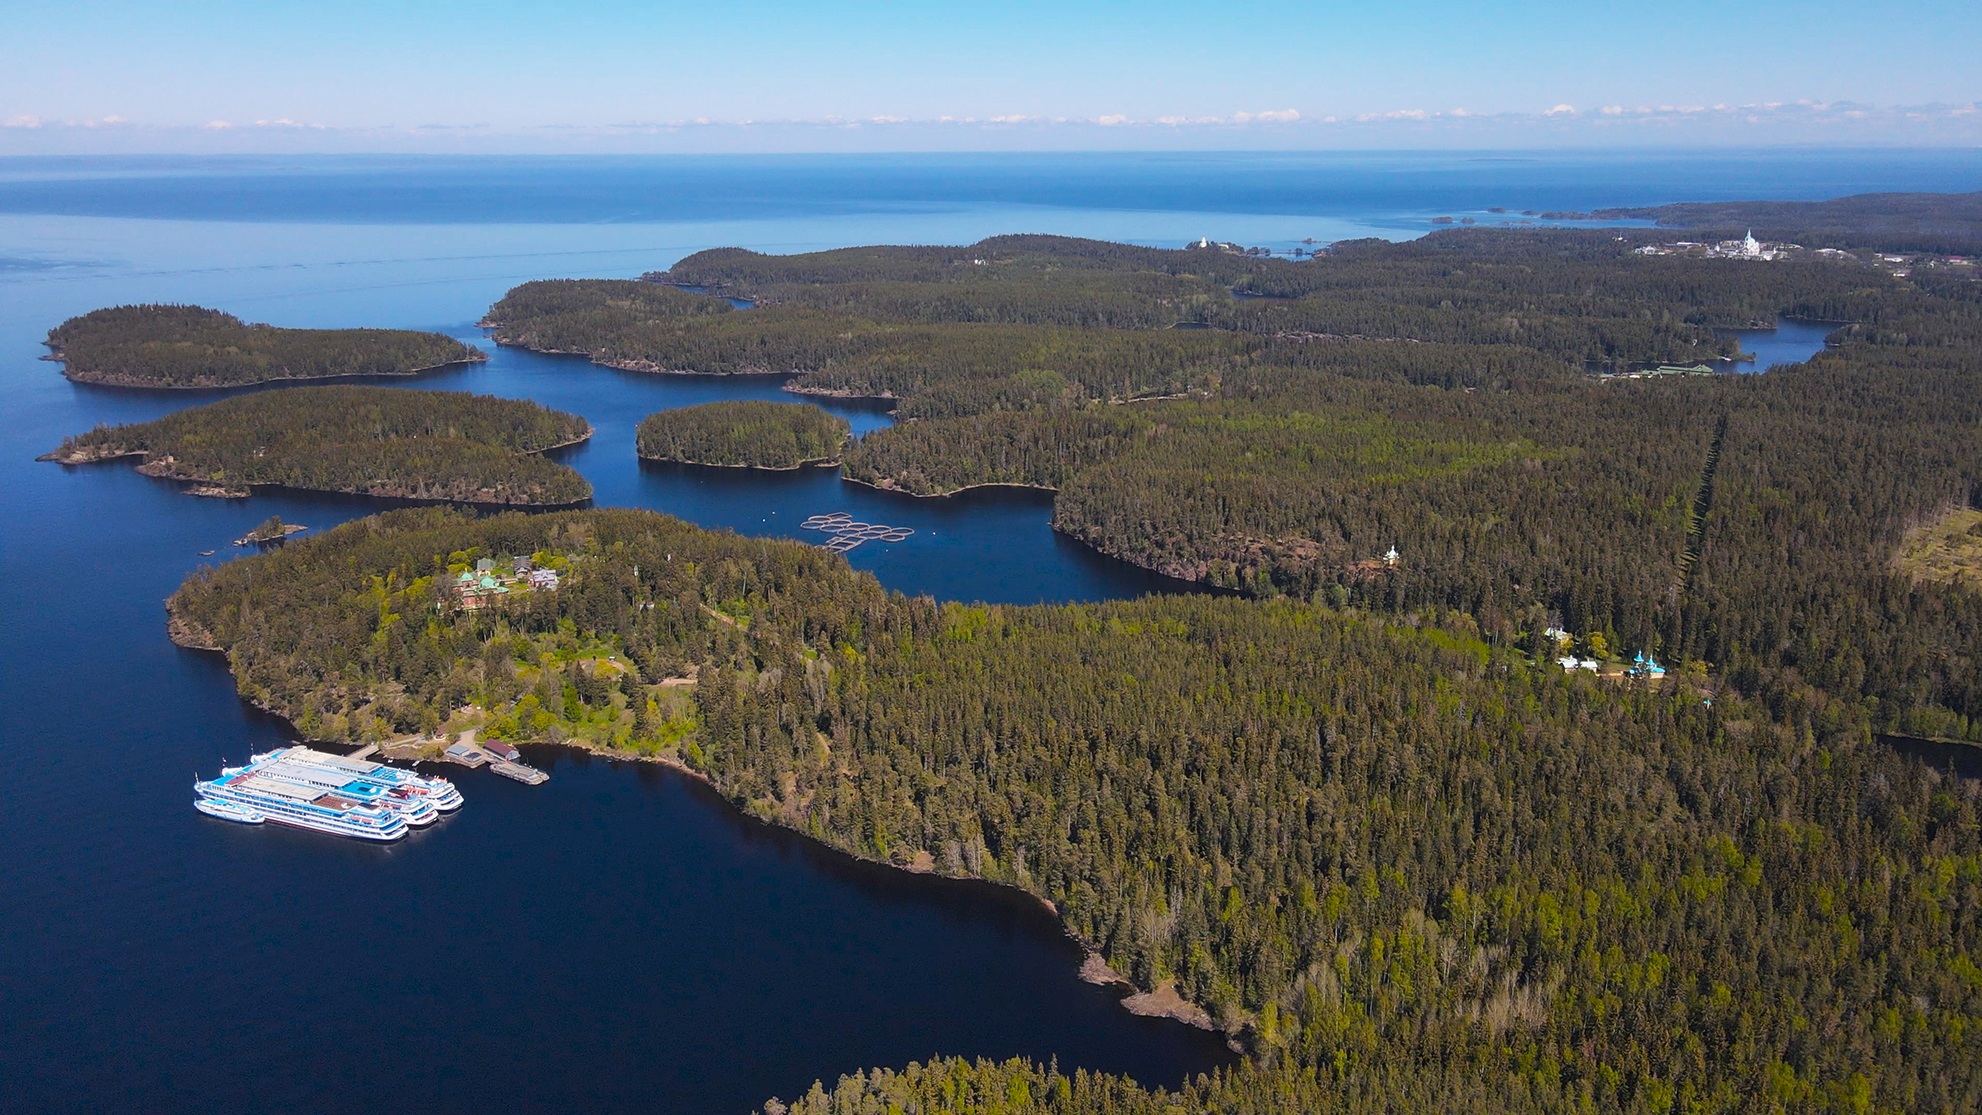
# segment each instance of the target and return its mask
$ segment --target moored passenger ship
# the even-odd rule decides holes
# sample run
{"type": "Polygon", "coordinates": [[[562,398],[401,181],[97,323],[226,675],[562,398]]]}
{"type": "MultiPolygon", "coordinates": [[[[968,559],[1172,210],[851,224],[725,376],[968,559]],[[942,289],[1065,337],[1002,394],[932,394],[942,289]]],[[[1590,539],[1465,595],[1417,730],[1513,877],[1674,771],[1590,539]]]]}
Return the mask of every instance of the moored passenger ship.
{"type": "Polygon", "coordinates": [[[436,813],[452,813],[463,804],[462,795],[450,780],[364,760],[357,760],[298,746],[278,750],[256,758],[280,764],[279,769],[299,778],[310,778],[344,788],[359,783],[378,787],[382,792],[381,799],[387,806],[408,814],[409,823],[423,825],[435,819],[436,813]]]}
{"type": "Polygon", "coordinates": [[[196,804],[205,814],[244,823],[271,821],[368,840],[391,841],[403,837],[410,827],[431,824],[442,811],[451,811],[463,804],[459,792],[450,782],[379,764],[353,760],[294,746],[255,756],[246,767],[224,768],[220,778],[195,784],[196,804]]]}

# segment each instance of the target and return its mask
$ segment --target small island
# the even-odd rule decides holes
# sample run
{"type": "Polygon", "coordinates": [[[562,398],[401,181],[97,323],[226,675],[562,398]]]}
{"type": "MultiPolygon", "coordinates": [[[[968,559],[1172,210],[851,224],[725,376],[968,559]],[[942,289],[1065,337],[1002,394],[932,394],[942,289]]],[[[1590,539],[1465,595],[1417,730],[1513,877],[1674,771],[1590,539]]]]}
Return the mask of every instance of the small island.
{"type": "Polygon", "coordinates": [[[851,434],[848,421],[809,404],[746,400],[719,402],[658,412],[642,420],[637,431],[637,452],[644,459],[682,463],[790,471],[807,465],[836,463],[851,434]]]}
{"type": "Polygon", "coordinates": [[[279,516],[272,516],[256,528],[233,543],[235,546],[262,545],[281,542],[291,535],[310,529],[305,525],[285,523],[279,516]]]}
{"type": "Polygon", "coordinates": [[[196,482],[195,494],[239,497],[257,485],[391,497],[512,506],[565,506],[589,499],[592,487],[578,472],[536,454],[587,439],[593,431],[583,418],[525,401],[457,393],[354,386],[301,387],[242,396],[178,412],[148,423],[103,427],[65,439],[61,447],[39,459],[74,465],[127,457],[142,458],[138,471],[151,476],[196,482]]]}
{"type": "Polygon", "coordinates": [[[45,358],[64,363],[64,374],[73,381],[105,386],[190,389],[233,387],[276,381],[362,376],[404,376],[488,359],[482,350],[439,333],[384,329],[293,329],[247,323],[222,311],[187,305],[128,305],[99,310],[73,318],[52,329],[44,343],[53,351],[45,358]]]}

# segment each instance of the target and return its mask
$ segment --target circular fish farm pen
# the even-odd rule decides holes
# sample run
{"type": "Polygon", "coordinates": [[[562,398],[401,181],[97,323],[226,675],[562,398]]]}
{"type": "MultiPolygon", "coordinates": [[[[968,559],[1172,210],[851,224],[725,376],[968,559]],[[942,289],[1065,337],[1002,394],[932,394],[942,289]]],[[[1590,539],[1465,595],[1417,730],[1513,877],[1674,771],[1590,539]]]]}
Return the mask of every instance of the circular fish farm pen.
{"type": "Polygon", "coordinates": [[[868,523],[854,519],[845,512],[809,516],[800,525],[801,529],[821,531],[829,535],[828,540],[820,544],[822,548],[844,554],[870,541],[893,543],[904,541],[915,532],[910,528],[868,523]]]}

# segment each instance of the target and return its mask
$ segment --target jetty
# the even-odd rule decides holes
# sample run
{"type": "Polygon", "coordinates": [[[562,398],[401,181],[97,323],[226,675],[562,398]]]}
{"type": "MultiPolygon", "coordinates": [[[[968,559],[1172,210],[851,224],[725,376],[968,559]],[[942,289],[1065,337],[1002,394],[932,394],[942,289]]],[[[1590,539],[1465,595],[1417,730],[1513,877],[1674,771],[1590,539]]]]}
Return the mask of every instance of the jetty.
{"type": "Polygon", "coordinates": [[[481,745],[491,756],[490,769],[495,773],[529,785],[539,785],[548,780],[548,774],[523,762],[520,751],[512,745],[501,741],[491,740],[481,745]]]}
{"type": "Polygon", "coordinates": [[[538,785],[548,781],[548,774],[537,768],[522,763],[499,759],[490,761],[489,769],[495,773],[529,785],[538,785]]]}
{"type": "Polygon", "coordinates": [[[829,535],[828,541],[820,544],[821,548],[844,554],[870,541],[893,543],[905,541],[914,534],[913,529],[882,524],[872,524],[856,520],[846,513],[830,513],[810,516],[800,523],[800,529],[820,531],[829,535]]]}

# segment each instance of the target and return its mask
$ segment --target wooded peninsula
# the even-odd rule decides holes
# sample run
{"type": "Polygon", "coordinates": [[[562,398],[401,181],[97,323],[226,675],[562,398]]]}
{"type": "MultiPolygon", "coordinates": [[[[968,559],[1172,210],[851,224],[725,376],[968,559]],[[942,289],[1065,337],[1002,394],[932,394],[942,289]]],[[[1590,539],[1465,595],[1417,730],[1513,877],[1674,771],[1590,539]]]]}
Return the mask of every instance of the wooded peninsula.
{"type": "Polygon", "coordinates": [[[850,435],[849,422],[810,404],[742,400],[724,401],[662,411],[647,416],[636,429],[637,452],[641,458],[682,463],[787,470],[810,464],[836,463],[850,435]]]}
{"type": "Polygon", "coordinates": [[[64,375],[77,382],[124,387],[207,388],[241,386],[272,381],[359,376],[403,376],[488,358],[481,350],[438,333],[380,329],[289,329],[245,322],[221,311],[186,305],[130,305],[98,310],[66,321],[51,330],[45,342],[53,351],[50,358],[64,362],[64,375]]]}
{"type": "Polygon", "coordinates": [[[73,465],[136,456],[145,475],[204,482],[224,494],[244,494],[254,484],[403,498],[515,505],[569,505],[591,497],[591,484],[575,471],[536,454],[585,440],[592,430],[583,418],[523,401],[460,393],[357,386],[323,386],[254,393],[180,411],[148,423],[102,427],[64,439],[62,447],[40,459],[73,465]]]}
{"type": "MultiPolygon", "coordinates": [[[[178,639],[226,651],[244,697],[291,719],[308,738],[352,741],[471,727],[503,740],[565,740],[682,763],[752,814],[881,862],[1013,884],[1052,902],[1069,930],[1136,986],[1172,990],[1252,1049],[1244,1067],[1192,1086],[1193,1101],[1222,1111],[1485,1110],[1733,1108],[1782,1095],[1798,1109],[1845,1109],[1865,1096],[1893,1109],[1960,1110],[1982,1085],[1971,1045],[1982,1009],[1982,794],[1872,740],[1878,706],[1839,688],[1608,681],[1533,658],[1458,608],[1397,613],[1295,600],[1182,595],[1103,605],[974,607],[894,595],[818,548],[700,530],[650,511],[606,510],[476,518],[440,508],[393,512],[193,576],[169,602],[178,639]],[[452,601],[454,571],[514,554],[566,570],[561,587],[475,610],[452,601]]],[[[1044,1071],[952,1063],[841,1085],[924,1101],[946,1078],[966,1092],[1044,1071]]],[[[1052,1111],[1169,1110],[1128,1083],[1089,1079],[1125,1107],[1082,1106],[1063,1092],[1052,1111]]]]}

